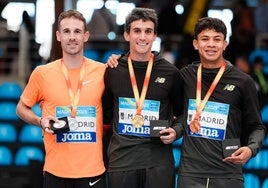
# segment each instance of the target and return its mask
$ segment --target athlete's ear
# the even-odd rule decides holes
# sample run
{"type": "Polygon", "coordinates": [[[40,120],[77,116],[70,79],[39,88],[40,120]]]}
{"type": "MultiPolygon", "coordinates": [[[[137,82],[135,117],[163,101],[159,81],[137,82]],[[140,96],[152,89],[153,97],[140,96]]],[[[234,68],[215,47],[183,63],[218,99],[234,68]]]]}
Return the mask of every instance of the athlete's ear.
{"type": "Polygon", "coordinates": [[[89,30],[88,32],[87,30],[84,34],[84,42],[87,42],[90,36],[89,30]]]}
{"type": "Polygon", "coordinates": [[[61,42],[59,41],[61,41],[60,38],[60,32],[58,31],[56,31],[56,37],[57,41],[61,42]]]}
{"type": "Polygon", "coordinates": [[[198,50],[198,42],[195,38],[193,41],[193,46],[195,50],[198,50]]]}
{"type": "Polygon", "coordinates": [[[228,43],[225,39],[224,44],[223,51],[225,51],[227,46],[228,46],[228,43]]]}
{"type": "Polygon", "coordinates": [[[129,32],[128,34],[125,30],[124,33],[124,37],[126,41],[127,41],[131,40],[129,38],[129,32]]]}

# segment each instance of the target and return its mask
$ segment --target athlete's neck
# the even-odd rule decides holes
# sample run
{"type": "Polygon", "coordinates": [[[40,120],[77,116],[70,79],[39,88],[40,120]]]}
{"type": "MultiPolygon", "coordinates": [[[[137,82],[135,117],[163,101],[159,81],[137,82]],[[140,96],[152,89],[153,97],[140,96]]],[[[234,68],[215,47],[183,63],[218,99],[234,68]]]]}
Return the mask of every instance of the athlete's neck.
{"type": "Polygon", "coordinates": [[[151,52],[149,53],[130,53],[130,56],[133,61],[142,62],[149,61],[149,60],[151,56],[151,52]]]}
{"type": "Polygon", "coordinates": [[[70,57],[72,58],[68,57],[63,57],[63,61],[65,65],[68,69],[73,69],[81,67],[81,66],[83,62],[83,56],[79,57],[74,57],[76,58],[70,57]]]}
{"type": "Polygon", "coordinates": [[[211,69],[220,68],[222,64],[222,61],[223,63],[224,59],[219,59],[221,60],[214,61],[202,60],[204,61],[201,60],[202,67],[204,68],[211,69]]]}

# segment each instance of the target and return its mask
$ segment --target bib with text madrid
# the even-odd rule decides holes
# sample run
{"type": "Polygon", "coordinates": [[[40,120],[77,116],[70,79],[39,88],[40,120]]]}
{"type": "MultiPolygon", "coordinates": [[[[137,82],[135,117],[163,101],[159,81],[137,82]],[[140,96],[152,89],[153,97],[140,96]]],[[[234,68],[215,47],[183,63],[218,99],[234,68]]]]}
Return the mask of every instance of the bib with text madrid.
{"type": "MultiPolygon", "coordinates": [[[[75,143],[96,142],[96,107],[92,106],[78,106],[77,108],[75,120],[77,121],[78,125],[76,129],[65,133],[59,133],[56,135],[58,144],[59,143],[73,142],[75,143]]],[[[56,116],[57,118],[64,117],[68,117],[69,120],[71,117],[71,106],[57,106],[56,109],[56,116]]]]}
{"type": "MultiPolygon", "coordinates": [[[[189,136],[200,137],[209,139],[220,140],[224,140],[226,131],[227,121],[229,110],[229,104],[227,104],[216,102],[208,101],[205,106],[203,110],[199,119],[199,120],[201,127],[199,132],[195,133],[190,130],[190,128],[189,127],[187,131],[189,136]]],[[[195,99],[189,99],[188,111],[187,122],[188,128],[192,121],[196,112],[196,103],[195,99]]]]}
{"type": "Polygon", "coordinates": [[[145,100],[144,103],[142,111],[142,116],[144,120],[144,124],[143,126],[139,128],[135,128],[132,124],[132,120],[136,114],[136,102],[134,98],[131,98],[119,97],[119,115],[118,132],[119,134],[128,135],[132,135],[142,137],[149,137],[150,135],[150,120],[158,120],[159,116],[160,102],[155,100],[145,100]]]}

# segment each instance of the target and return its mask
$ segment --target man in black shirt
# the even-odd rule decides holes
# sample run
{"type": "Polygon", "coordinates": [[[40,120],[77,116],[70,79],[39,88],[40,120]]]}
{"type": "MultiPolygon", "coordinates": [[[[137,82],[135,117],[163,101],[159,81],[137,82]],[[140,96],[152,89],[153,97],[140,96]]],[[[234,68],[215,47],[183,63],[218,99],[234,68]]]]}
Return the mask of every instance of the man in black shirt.
{"type": "Polygon", "coordinates": [[[243,182],[242,165],[248,161],[251,157],[255,156],[262,145],[265,135],[265,128],[261,119],[256,88],[251,77],[239,70],[228,61],[223,58],[223,53],[227,47],[226,34],[226,27],[222,21],[218,19],[205,17],[200,19],[195,26],[195,33],[193,43],[194,48],[199,51],[200,62],[195,62],[180,70],[182,76],[184,81],[185,112],[184,119],[184,131],[179,170],[178,188],[194,188],[199,187],[220,188],[233,187],[240,188],[244,187],[243,182]]]}
{"type": "Polygon", "coordinates": [[[175,176],[174,161],[171,143],[179,136],[177,133],[179,126],[173,126],[174,116],[178,116],[182,110],[183,104],[179,99],[182,99],[181,79],[179,75],[179,71],[175,66],[163,59],[159,53],[151,51],[152,44],[156,38],[157,16],[154,10],[146,8],[135,8],[126,19],[124,37],[129,43],[130,50],[118,59],[119,63],[117,69],[107,68],[105,75],[105,92],[103,98],[104,123],[112,123],[113,131],[108,151],[108,174],[109,186],[112,188],[163,188],[174,188],[175,180],[175,176]],[[155,138],[151,135],[155,131],[155,138]],[[153,128],[155,122],[157,126],[153,128]],[[164,130],[158,131],[164,127],[164,130]]]}

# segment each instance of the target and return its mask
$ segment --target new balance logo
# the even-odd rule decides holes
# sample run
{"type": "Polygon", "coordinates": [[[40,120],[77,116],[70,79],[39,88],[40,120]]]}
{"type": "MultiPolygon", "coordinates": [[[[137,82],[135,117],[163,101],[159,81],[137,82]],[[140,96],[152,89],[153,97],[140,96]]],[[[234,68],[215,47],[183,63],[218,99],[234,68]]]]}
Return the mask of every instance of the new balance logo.
{"type": "Polygon", "coordinates": [[[164,83],[165,82],[165,78],[157,77],[155,81],[153,82],[158,83],[164,83]]]}
{"type": "Polygon", "coordinates": [[[227,84],[224,88],[224,90],[231,91],[233,91],[235,88],[235,86],[230,84],[227,84]]]}

